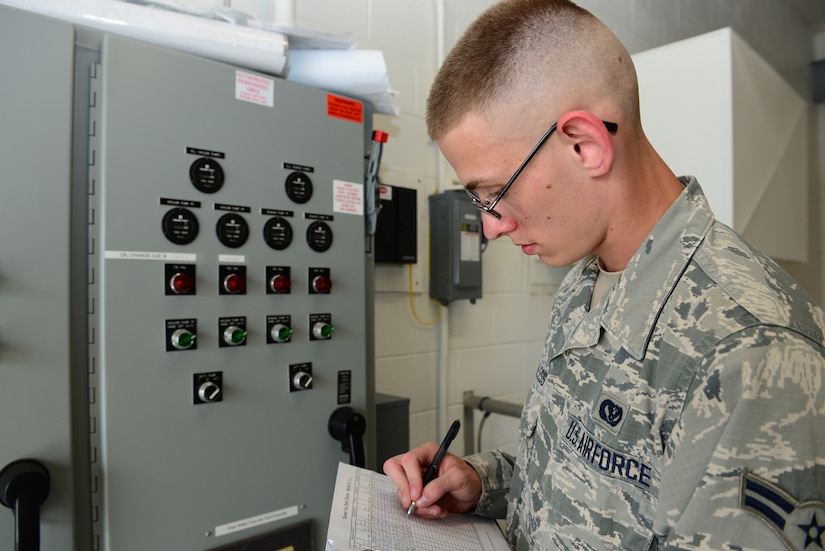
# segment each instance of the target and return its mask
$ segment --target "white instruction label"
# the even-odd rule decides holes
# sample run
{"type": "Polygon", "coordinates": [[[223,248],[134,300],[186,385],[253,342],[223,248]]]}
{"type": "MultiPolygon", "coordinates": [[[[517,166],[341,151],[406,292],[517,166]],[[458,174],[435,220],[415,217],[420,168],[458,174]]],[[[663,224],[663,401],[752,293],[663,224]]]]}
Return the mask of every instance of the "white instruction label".
{"type": "Polygon", "coordinates": [[[460,244],[460,261],[465,262],[480,262],[480,235],[477,224],[462,224],[460,244]]]}
{"type": "Polygon", "coordinates": [[[274,103],[274,80],[243,71],[236,71],[235,98],[242,101],[273,107],[274,103]]]}
{"type": "Polygon", "coordinates": [[[130,260],[148,260],[171,261],[180,261],[193,262],[197,260],[197,255],[188,253],[179,253],[156,251],[123,251],[107,250],[104,254],[105,259],[130,260]]]}
{"type": "Polygon", "coordinates": [[[356,183],[338,180],[333,180],[333,208],[334,212],[338,212],[357,215],[363,215],[364,209],[363,184],[356,183]]]}
{"type": "Polygon", "coordinates": [[[298,515],[299,510],[298,506],[294,506],[244,519],[221,525],[215,527],[214,533],[216,537],[251,528],[298,515]]]}

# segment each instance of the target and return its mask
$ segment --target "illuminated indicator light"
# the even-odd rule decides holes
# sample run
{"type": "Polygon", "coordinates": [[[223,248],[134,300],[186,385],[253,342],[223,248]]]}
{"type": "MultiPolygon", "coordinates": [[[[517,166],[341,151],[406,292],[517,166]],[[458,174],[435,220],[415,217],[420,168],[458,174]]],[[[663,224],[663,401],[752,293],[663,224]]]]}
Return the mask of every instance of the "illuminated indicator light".
{"type": "Polygon", "coordinates": [[[226,291],[231,294],[240,294],[245,292],[246,287],[246,283],[244,278],[237,273],[233,273],[228,275],[224,280],[223,284],[226,291]]]}
{"type": "Polygon", "coordinates": [[[282,294],[289,293],[291,289],[291,282],[290,278],[282,274],[278,274],[271,278],[270,286],[274,293],[282,294]]]}
{"type": "Polygon", "coordinates": [[[314,290],[318,293],[326,294],[330,293],[332,285],[331,279],[325,276],[317,275],[313,280],[313,286],[314,290]]]}
{"type": "Polygon", "coordinates": [[[234,345],[238,345],[244,342],[247,335],[247,332],[239,327],[235,326],[229,326],[224,332],[224,339],[227,344],[234,345]]]}
{"type": "Polygon", "coordinates": [[[277,342],[284,342],[288,340],[293,332],[293,329],[289,327],[282,324],[277,324],[272,327],[271,332],[272,339],[277,342]]]}
{"type": "Polygon", "coordinates": [[[177,349],[181,350],[191,348],[193,345],[196,337],[195,334],[188,330],[184,329],[178,329],[171,336],[172,345],[177,349]]]}
{"type": "Polygon", "coordinates": [[[334,330],[334,326],[323,322],[316,322],[313,328],[313,333],[317,339],[328,339],[331,335],[334,330]]]}
{"type": "Polygon", "coordinates": [[[194,280],[189,274],[183,273],[177,273],[170,279],[170,286],[172,291],[177,294],[185,294],[191,292],[194,286],[194,280]]]}

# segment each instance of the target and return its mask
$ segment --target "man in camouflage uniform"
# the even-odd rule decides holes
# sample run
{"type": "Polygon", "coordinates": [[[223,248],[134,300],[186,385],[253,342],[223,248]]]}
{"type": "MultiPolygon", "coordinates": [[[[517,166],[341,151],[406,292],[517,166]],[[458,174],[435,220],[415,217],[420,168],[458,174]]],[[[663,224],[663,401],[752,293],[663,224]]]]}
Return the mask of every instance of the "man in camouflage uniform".
{"type": "Polygon", "coordinates": [[[597,549],[778,549],[777,536],[788,541],[790,549],[803,549],[813,521],[814,540],[825,544],[825,509],[820,501],[825,487],[822,458],[823,352],[822,313],[779,268],[724,226],[715,221],[695,180],[685,180],[686,188],[628,264],[617,283],[594,309],[589,304],[599,268],[595,257],[589,257],[568,274],[557,295],[545,349],[521,422],[521,444],[510,484],[503,479],[512,469],[512,459],[496,452],[465,458],[482,474],[483,490],[476,513],[500,515],[501,500],[494,499],[496,489],[510,485],[508,531],[518,549],[592,548],[597,549]],[[775,499],[763,496],[767,490],[787,493],[794,510],[783,513],[775,499]],[[782,523],[761,514],[763,505],[776,510],[782,523]]]}
{"type": "Polygon", "coordinates": [[[443,459],[438,478],[422,489],[421,471],[432,461],[437,445],[432,442],[386,461],[384,471],[395,481],[403,507],[416,500],[418,515],[433,517],[464,511],[507,520],[507,537],[514,550],[588,549],[805,550],[825,548],[825,322],[822,311],[780,267],[715,219],[695,178],[676,178],[645,139],[639,119],[637,86],[631,60],[617,39],[589,13],[561,0],[512,0],[494,5],[471,26],[439,71],[428,102],[428,128],[478,207],[485,212],[484,231],[492,239],[503,235],[552,266],[563,266],[581,258],[562,283],[554,302],[544,352],[522,414],[517,458],[498,451],[443,459]],[[553,125],[543,131],[535,113],[556,117],[553,125]]]}

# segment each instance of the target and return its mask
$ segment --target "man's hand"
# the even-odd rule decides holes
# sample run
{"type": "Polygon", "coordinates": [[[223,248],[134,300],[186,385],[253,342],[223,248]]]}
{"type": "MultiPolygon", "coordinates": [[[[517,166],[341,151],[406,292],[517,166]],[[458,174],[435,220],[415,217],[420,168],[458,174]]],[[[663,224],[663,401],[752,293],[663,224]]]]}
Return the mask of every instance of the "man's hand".
{"type": "Polygon", "coordinates": [[[408,509],[412,501],[416,502],[416,515],[432,518],[445,518],[449,512],[466,512],[473,509],[481,495],[481,481],[476,471],[461,458],[451,453],[445,454],[441,462],[438,474],[426,487],[422,489],[423,473],[433,460],[438,449],[438,443],[430,442],[387,460],[383,466],[383,470],[396,485],[398,498],[404,508],[408,509]]]}

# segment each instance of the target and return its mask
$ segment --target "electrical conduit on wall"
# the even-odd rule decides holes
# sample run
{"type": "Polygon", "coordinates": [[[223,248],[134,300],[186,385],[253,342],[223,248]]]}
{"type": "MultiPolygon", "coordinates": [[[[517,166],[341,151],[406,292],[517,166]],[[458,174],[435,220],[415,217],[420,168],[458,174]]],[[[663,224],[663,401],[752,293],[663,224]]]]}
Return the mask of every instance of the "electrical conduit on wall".
{"type": "MultiPolygon", "coordinates": [[[[440,439],[447,429],[448,387],[449,347],[450,336],[449,329],[449,307],[444,307],[441,316],[436,369],[436,380],[437,402],[435,435],[434,440],[440,439]]],[[[436,71],[442,65],[445,55],[445,19],[444,10],[445,0],[434,0],[436,12],[436,71]]],[[[437,153],[437,183],[440,193],[445,188],[446,170],[444,158],[441,154],[437,153]]]]}

